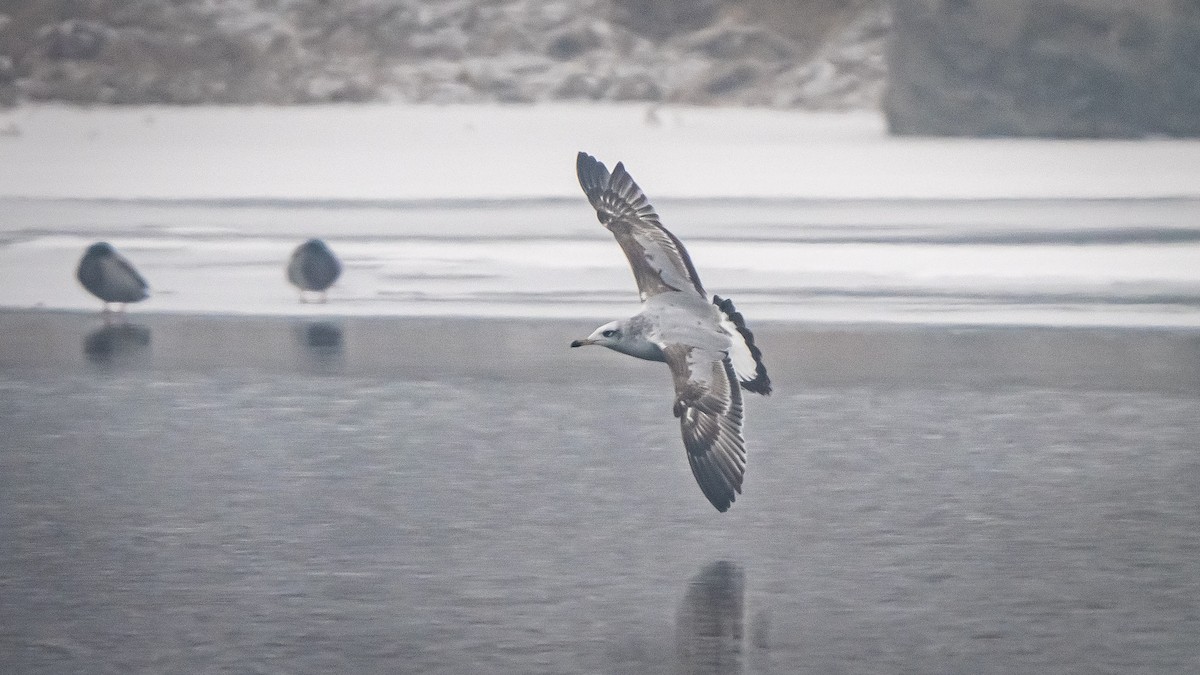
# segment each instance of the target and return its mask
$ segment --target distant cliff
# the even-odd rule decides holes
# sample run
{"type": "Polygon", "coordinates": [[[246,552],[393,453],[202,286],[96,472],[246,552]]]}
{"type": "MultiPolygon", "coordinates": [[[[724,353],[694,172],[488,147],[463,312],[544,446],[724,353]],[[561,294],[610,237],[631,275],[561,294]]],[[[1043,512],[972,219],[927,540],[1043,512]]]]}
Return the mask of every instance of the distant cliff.
{"type": "Polygon", "coordinates": [[[307,103],[347,101],[478,102],[529,102],[551,100],[643,101],[823,109],[878,108],[883,86],[888,0],[439,0],[0,0],[0,100],[15,101],[64,101],[88,104],[307,103]]]}
{"type": "Polygon", "coordinates": [[[913,134],[1084,137],[1134,137],[1146,135],[1200,135],[1200,1],[1187,0],[893,0],[893,34],[888,54],[888,84],[883,105],[893,133],[913,134]]]}
{"type": "Polygon", "coordinates": [[[437,0],[0,0],[0,104],[47,100],[85,104],[296,104],[361,101],[458,102],[630,101],[826,110],[883,109],[895,134],[1087,137],[1200,136],[1200,0],[437,0]]]}

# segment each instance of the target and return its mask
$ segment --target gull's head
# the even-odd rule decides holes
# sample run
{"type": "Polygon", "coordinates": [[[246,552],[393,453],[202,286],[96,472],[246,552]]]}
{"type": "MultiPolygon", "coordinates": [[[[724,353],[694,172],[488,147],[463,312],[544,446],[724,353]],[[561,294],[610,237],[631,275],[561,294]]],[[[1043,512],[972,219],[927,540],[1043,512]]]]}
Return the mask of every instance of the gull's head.
{"type": "Polygon", "coordinates": [[[621,342],[624,332],[621,321],[613,321],[599,327],[590,335],[586,338],[579,340],[575,340],[571,343],[571,347],[580,347],[590,345],[596,345],[614,348],[617,344],[621,342]]]}
{"type": "Polygon", "coordinates": [[[108,242],[97,242],[88,247],[85,252],[85,256],[90,257],[105,257],[115,255],[115,250],[108,242]]]}

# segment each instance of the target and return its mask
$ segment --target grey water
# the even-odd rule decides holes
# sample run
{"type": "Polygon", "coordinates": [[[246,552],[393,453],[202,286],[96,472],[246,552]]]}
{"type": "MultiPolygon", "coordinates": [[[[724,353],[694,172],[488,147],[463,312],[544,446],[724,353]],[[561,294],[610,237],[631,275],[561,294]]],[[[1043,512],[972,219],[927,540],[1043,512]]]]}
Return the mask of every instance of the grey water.
{"type": "Polygon", "coordinates": [[[821,326],[763,322],[754,326],[776,384],[774,396],[747,400],[749,466],[744,493],[726,515],[710,508],[687,471],[665,368],[602,351],[566,348],[590,322],[451,319],[221,317],[134,312],[115,322],[87,313],[0,310],[0,671],[16,673],[252,672],[555,673],[1162,673],[1200,670],[1200,334],[1188,330],[821,326]]]}

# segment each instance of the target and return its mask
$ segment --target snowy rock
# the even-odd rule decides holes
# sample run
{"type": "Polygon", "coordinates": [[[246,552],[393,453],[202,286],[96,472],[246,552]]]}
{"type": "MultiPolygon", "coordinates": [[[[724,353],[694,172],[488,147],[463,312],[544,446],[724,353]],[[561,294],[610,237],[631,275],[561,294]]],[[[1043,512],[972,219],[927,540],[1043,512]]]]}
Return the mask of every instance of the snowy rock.
{"type": "Polygon", "coordinates": [[[725,23],[679,38],[677,44],[678,48],[689,51],[694,51],[713,60],[751,59],[764,62],[774,62],[791,60],[796,57],[796,45],[766,28],[725,23]]]}
{"type": "Polygon", "coordinates": [[[592,22],[578,22],[553,32],[549,37],[545,51],[551,57],[561,61],[569,61],[580,57],[587,52],[600,48],[605,44],[605,36],[592,22]]]}
{"type": "Polygon", "coordinates": [[[15,104],[17,97],[17,90],[15,83],[17,75],[13,62],[8,56],[0,55],[0,106],[11,106],[15,104]]]}
{"type": "Polygon", "coordinates": [[[660,101],[663,97],[664,93],[659,85],[648,73],[638,71],[629,73],[623,76],[614,78],[606,90],[604,99],[614,101],[660,101]]]}
{"type": "Polygon", "coordinates": [[[675,35],[705,28],[718,18],[723,4],[720,0],[613,0],[614,14],[617,23],[634,32],[657,41],[675,35]]]}
{"type": "Polygon", "coordinates": [[[103,25],[92,21],[69,20],[43,28],[38,34],[42,52],[49,59],[89,60],[94,59],[99,55],[108,35],[108,29],[103,25]]]}

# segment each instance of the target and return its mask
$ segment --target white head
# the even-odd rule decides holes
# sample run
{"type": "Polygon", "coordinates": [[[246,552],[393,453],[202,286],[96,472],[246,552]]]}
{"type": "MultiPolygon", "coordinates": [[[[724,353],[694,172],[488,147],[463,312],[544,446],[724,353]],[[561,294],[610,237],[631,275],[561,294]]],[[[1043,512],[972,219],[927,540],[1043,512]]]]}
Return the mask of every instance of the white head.
{"type": "Polygon", "coordinates": [[[657,361],[662,361],[666,358],[658,345],[651,341],[640,331],[635,329],[637,316],[632,319],[613,321],[601,326],[585,339],[572,341],[571,347],[578,347],[590,345],[597,345],[606,347],[615,351],[646,360],[657,361]]]}
{"type": "Polygon", "coordinates": [[[620,343],[625,333],[622,321],[612,321],[599,327],[590,335],[586,338],[581,340],[575,340],[571,343],[571,347],[578,347],[590,345],[598,345],[607,347],[611,349],[616,349],[616,345],[620,343]]]}

